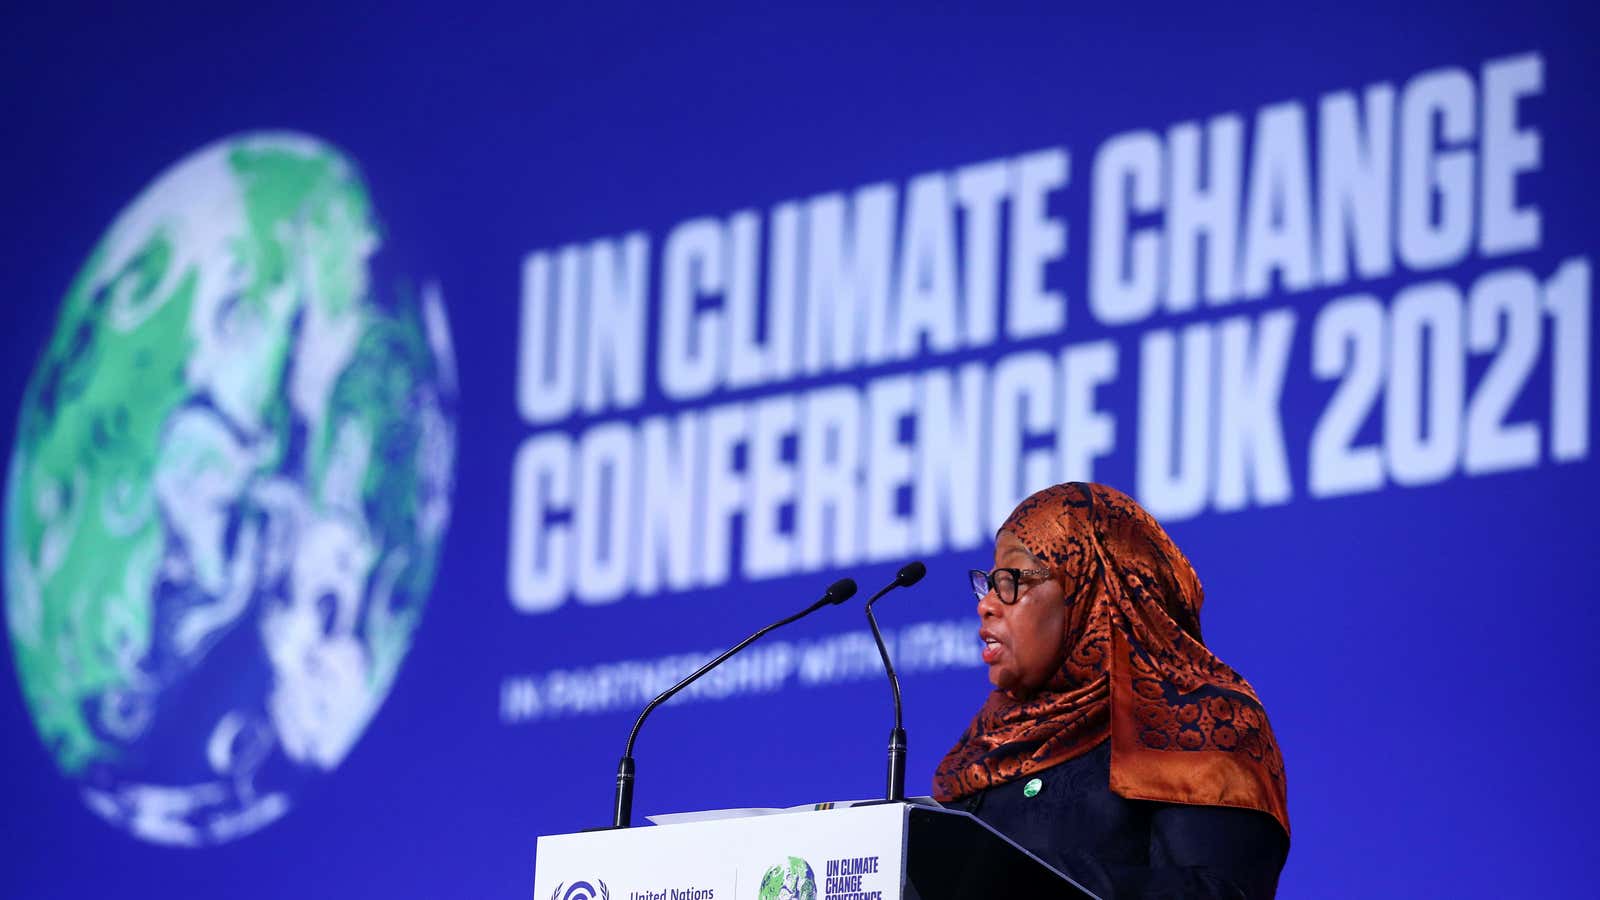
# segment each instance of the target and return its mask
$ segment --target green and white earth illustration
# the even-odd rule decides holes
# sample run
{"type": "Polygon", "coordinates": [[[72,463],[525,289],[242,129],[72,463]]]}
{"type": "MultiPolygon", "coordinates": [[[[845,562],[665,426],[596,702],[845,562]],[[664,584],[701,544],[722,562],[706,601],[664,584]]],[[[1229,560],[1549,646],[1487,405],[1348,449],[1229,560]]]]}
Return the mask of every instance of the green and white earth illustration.
{"type": "Polygon", "coordinates": [[[797,857],[789,857],[786,863],[769,868],[764,874],[760,885],[759,900],[816,900],[818,894],[813,870],[805,860],[797,857]]]}
{"type": "Polygon", "coordinates": [[[21,685],[41,740],[93,812],[142,839],[181,846],[220,843],[251,833],[285,814],[298,790],[343,760],[390,691],[426,603],[447,524],[455,451],[455,372],[444,311],[435,289],[417,292],[378,271],[382,237],[360,173],[335,149],[301,134],[267,133],[233,137],[196,151],[167,170],[118,216],[67,290],[56,327],[23,395],[5,495],[5,614],[21,685]]]}

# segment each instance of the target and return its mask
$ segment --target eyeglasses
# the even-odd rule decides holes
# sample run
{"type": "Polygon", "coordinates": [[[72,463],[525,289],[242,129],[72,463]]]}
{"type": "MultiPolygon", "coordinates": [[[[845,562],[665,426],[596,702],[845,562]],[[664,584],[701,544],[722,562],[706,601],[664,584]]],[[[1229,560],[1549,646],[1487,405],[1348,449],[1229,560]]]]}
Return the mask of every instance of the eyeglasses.
{"type": "Polygon", "coordinates": [[[1017,602],[1019,594],[1019,584],[1026,578],[1034,578],[1049,575],[1051,570],[1043,569],[996,568],[991,573],[980,570],[969,570],[970,583],[975,597],[980,601],[992,590],[1004,605],[1013,605],[1017,602]]]}

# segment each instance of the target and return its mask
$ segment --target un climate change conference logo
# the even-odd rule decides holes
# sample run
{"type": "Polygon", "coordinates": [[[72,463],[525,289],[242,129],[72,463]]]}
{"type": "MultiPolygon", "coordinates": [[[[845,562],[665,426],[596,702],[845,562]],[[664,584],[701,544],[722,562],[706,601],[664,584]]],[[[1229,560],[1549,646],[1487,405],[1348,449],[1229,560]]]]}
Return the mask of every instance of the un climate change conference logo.
{"type": "Polygon", "coordinates": [[[448,516],[455,451],[455,374],[446,321],[437,290],[420,292],[373,272],[382,240],[365,186],[353,165],[335,150],[305,135],[270,133],[239,136],[203,148],[173,165],[127,207],[103,236],[68,289],[57,324],[23,396],[5,496],[5,613],[19,678],[40,737],[92,811],[145,840],[182,846],[224,842],[260,828],[288,811],[296,789],[340,764],[387,695],[408,649],[431,587],[448,516]]]}
{"type": "Polygon", "coordinates": [[[758,900],[817,900],[818,893],[813,869],[805,859],[790,856],[785,863],[770,867],[761,879],[758,900]]]}

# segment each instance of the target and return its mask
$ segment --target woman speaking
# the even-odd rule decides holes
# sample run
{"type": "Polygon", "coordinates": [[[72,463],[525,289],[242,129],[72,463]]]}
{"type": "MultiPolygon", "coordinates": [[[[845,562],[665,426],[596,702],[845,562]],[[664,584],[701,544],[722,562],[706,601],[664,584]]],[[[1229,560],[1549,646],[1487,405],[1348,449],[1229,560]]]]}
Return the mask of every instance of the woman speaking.
{"type": "Polygon", "coordinates": [[[1245,679],[1206,650],[1198,621],[1203,592],[1196,572],[1158,523],[1128,496],[1102,485],[1069,483],[1039,491],[1020,504],[997,533],[993,570],[971,572],[990,678],[996,688],[934,775],[934,795],[951,807],[968,810],[1102,897],[1272,897],[1288,850],[1289,826],[1283,761],[1260,700],[1245,679]]]}

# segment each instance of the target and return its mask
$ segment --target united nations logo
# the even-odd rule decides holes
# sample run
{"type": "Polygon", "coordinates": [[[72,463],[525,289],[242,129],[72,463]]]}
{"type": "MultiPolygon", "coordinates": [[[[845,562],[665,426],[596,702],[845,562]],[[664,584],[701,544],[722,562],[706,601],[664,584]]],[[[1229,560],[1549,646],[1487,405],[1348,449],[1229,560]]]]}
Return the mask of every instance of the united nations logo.
{"type": "Polygon", "coordinates": [[[145,841],[180,845],[220,844],[284,816],[301,786],[340,765],[386,697],[408,650],[432,584],[449,511],[455,451],[455,372],[446,318],[437,289],[417,291],[387,271],[391,263],[366,187],[349,159],[306,135],[273,133],[239,136],[207,146],[176,163],[127,206],[94,248],[64,296],[58,322],[22,399],[4,506],[5,614],[19,680],[41,740],[94,812],[145,841]]]}
{"type": "Polygon", "coordinates": [[[563,892],[564,883],[558,883],[551,900],[605,900],[609,900],[609,891],[604,881],[597,878],[596,882],[599,886],[599,893],[597,894],[594,887],[586,881],[579,881],[575,882],[563,892]]]}
{"type": "Polygon", "coordinates": [[[805,859],[791,856],[786,862],[768,868],[762,877],[758,896],[759,900],[816,900],[818,894],[813,869],[805,859]]]}

